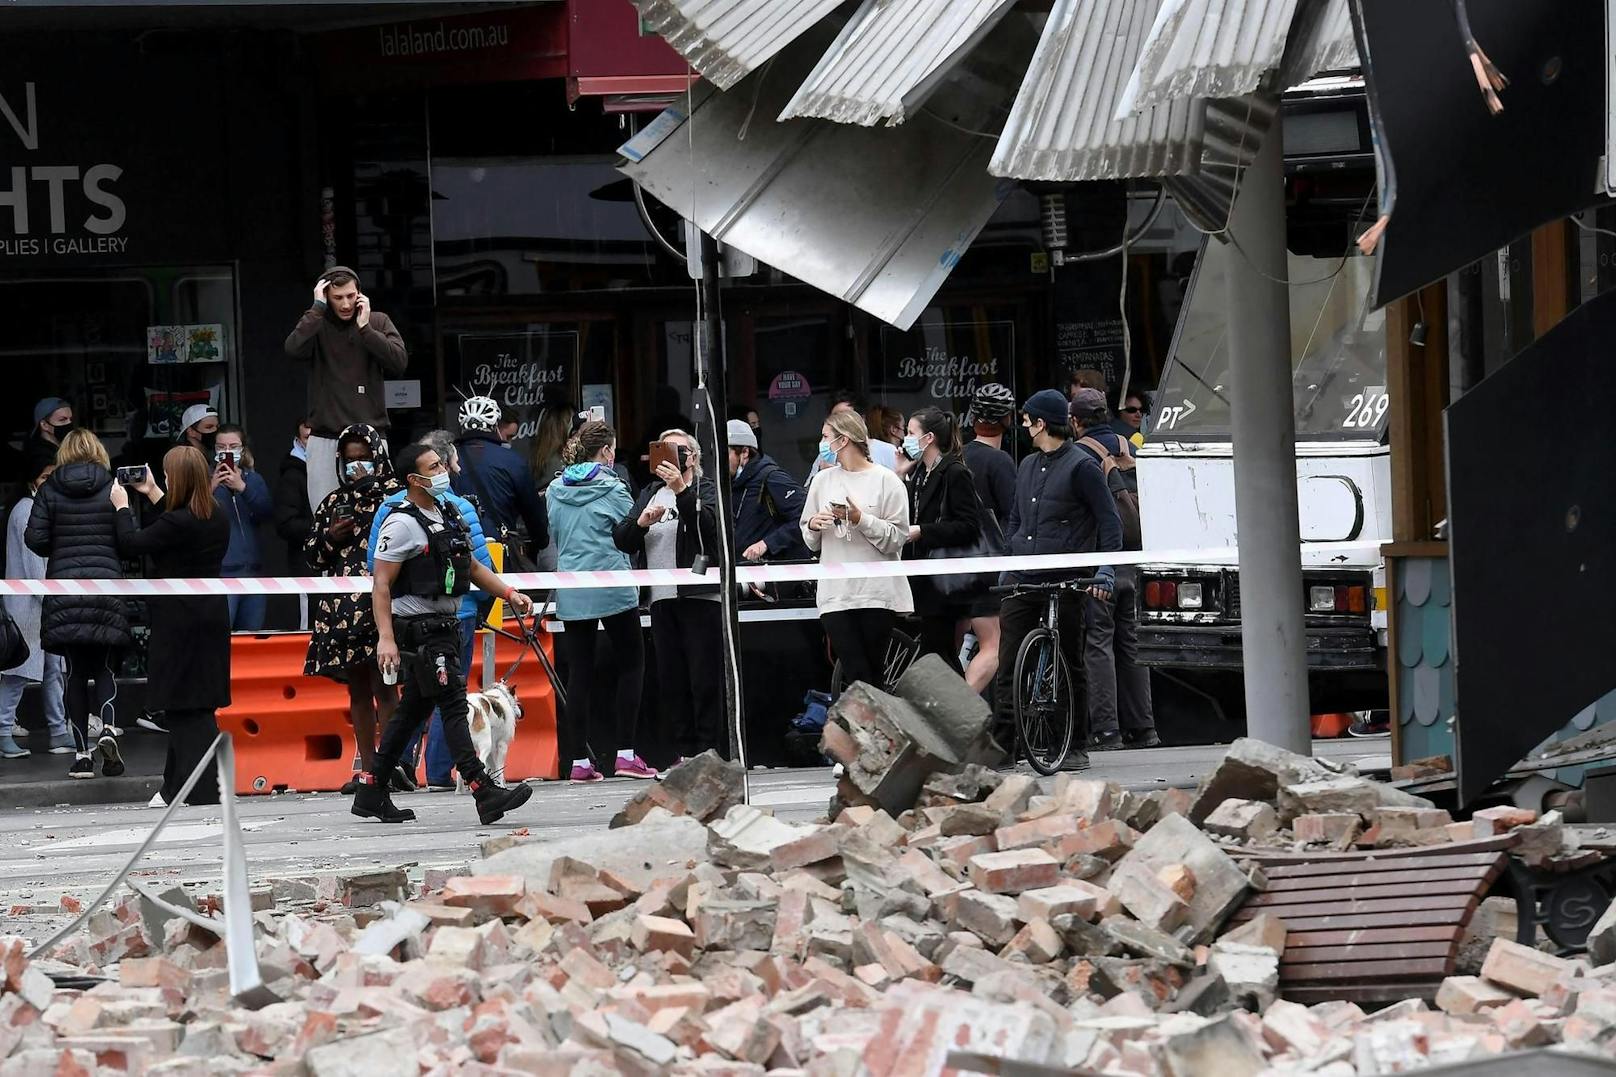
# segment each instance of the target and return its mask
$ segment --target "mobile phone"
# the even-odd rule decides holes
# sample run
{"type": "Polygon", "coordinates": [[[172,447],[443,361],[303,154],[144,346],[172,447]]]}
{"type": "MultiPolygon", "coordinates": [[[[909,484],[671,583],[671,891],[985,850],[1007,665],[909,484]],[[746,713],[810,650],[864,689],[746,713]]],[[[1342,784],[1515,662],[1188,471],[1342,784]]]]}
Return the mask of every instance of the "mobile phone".
{"type": "Polygon", "coordinates": [[[335,509],[333,515],[333,520],[343,520],[352,521],[356,518],[353,508],[347,505],[343,505],[335,509]]]}
{"type": "Polygon", "coordinates": [[[235,450],[217,450],[215,454],[216,463],[223,464],[234,470],[239,469],[240,455],[239,451],[235,450]]]}
{"type": "Polygon", "coordinates": [[[685,447],[666,441],[657,441],[651,443],[649,447],[649,461],[651,470],[654,474],[662,463],[667,463],[682,472],[684,468],[678,452],[676,451],[685,447]]]}
{"type": "Polygon", "coordinates": [[[605,407],[602,405],[595,405],[587,409],[588,421],[605,422],[605,407]]]}
{"type": "Polygon", "coordinates": [[[119,485],[128,486],[133,486],[143,482],[148,470],[147,465],[135,465],[131,466],[121,466],[116,469],[115,479],[119,485]]]}

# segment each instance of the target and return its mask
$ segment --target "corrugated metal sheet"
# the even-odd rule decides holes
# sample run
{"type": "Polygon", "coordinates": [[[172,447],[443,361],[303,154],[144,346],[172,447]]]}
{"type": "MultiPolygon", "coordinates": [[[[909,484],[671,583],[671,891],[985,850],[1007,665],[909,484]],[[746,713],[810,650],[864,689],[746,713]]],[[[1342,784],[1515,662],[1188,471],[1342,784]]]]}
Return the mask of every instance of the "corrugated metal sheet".
{"type": "MultiPolygon", "coordinates": [[[[683,112],[683,103],[668,110],[621,148],[621,170],[659,200],[689,216],[713,237],[902,329],[914,323],[1013,185],[987,174],[992,142],[923,113],[893,130],[849,125],[818,119],[751,122],[744,139],[737,136],[752,117],[774,117],[807,74],[818,54],[805,43],[781,56],[766,78],[733,93],[719,93],[703,82],[695,91],[695,122],[683,112]]],[[[971,86],[969,92],[948,85],[938,92],[937,106],[966,127],[982,123],[1011,99],[1012,83],[971,86]]]]}
{"type": "Polygon", "coordinates": [[[1280,72],[1279,87],[1290,88],[1324,71],[1347,71],[1359,68],[1360,64],[1348,0],[1305,0],[1297,14],[1280,72]]]}
{"type": "Polygon", "coordinates": [[[1267,75],[1280,67],[1299,0],[1164,0],[1127,85],[1118,102],[1117,117],[1125,117],[1143,108],[1188,98],[1227,98],[1249,93],[1262,86],[1267,75]]]}
{"type": "Polygon", "coordinates": [[[1204,103],[1179,100],[1116,121],[1116,106],[1161,4],[1161,0],[1055,0],[1043,33],[988,168],[994,175],[1031,180],[1080,181],[1182,174],[1198,166],[1204,103]]]}
{"type": "Polygon", "coordinates": [[[1192,173],[1166,178],[1163,183],[1182,212],[1203,231],[1220,232],[1228,222],[1240,170],[1253,160],[1272,124],[1276,112],[1272,98],[1261,95],[1248,95],[1240,98],[1205,101],[1205,117],[1198,166],[1192,173]]]}
{"type": "Polygon", "coordinates": [[[840,5],[841,0],[632,0],[648,28],[660,35],[708,80],[724,90],[731,87],[840,5]]]}
{"type": "Polygon", "coordinates": [[[867,126],[886,120],[889,124],[902,123],[936,85],[937,80],[971,50],[1012,6],[1014,0],[866,0],[779,116],[780,120],[805,116],[867,126]]]}

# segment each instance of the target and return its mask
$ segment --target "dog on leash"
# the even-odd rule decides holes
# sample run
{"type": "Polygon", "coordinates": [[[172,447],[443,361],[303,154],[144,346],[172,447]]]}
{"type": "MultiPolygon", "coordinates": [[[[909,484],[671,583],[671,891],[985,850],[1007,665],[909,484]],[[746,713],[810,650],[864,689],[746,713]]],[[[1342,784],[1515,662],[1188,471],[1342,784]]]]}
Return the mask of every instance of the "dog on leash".
{"type": "MultiPolygon", "coordinates": [[[[523,714],[514,690],[503,682],[497,682],[486,691],[468,694],[468,724],[476,753],[493,781],[503,783],[506,758],[516,730],[516,724],[523,714]]],[[[464,778],[456,773],[456,792],[465,790],[464,778]]]]}

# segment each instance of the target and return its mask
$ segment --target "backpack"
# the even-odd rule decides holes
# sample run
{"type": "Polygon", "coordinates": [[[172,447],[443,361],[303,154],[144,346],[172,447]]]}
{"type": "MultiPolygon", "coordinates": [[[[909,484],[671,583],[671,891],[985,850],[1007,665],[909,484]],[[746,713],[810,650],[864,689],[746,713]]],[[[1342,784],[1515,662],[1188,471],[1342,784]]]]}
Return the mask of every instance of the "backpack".
{"type": "Polygon", "coordinates": [[[1097,457],[1122,523],[1123,550],[1136,551],[1142,549],[1142,532],[1138,495],[1125,474],[1133,471],[1136,462],[1129,456],[1124,464],[1096,439],[1086,436],[1077,441],[1097,457]]]}

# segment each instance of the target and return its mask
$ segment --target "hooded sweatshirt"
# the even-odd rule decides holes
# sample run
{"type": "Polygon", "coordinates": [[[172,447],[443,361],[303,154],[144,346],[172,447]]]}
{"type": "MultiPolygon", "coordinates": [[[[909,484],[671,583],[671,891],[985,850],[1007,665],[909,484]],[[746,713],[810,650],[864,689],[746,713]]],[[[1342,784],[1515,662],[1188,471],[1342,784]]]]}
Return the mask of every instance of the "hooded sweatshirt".
{"type": "MultiPolygon", "coordinates": [[[[547,492],[550,533],[557,546],[557,567],[559,571],[625,570],[632,567],[629,556],[616,546],[613,534],[615,526],[630,514],[634,505],[627,488],[611,471],[595,463],[574,464],[563,471],[560,480],[551,483],[547,492]]],[[[608,617],[638,607],[638,588],[628,587],[556,591],[557,614],[562,621],[608,617]]]]}
{"type": "Polygon", "coordinates": [[[308,385],[309,421],[315,435],[334,440],[347,425],[363,423],[385,432],[389,424],[385,403],[384,379],[405,374],[408,357],[400,334],[388,316],[372,309],[367,326],[359,328],[356,317],[344,321],[322,300],[307,310],[285,342],[285,351],[290,358],[313,363],[308,385]]]}

